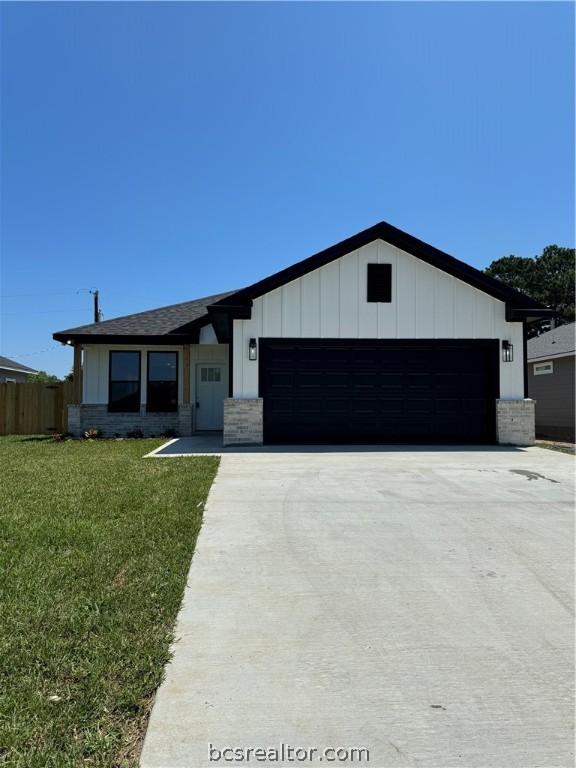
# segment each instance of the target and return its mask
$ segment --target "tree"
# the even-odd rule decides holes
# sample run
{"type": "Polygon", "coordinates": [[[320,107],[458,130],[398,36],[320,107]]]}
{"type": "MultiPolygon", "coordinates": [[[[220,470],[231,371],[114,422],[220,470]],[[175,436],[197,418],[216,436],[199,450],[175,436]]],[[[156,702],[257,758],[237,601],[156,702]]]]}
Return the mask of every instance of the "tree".
{"type": "Polygon", "coordinates": [[[35,374],[28,374],[28,382],[33,383],[55,383],[61,380],[55,375],[49,374],[45,371],[39,371],[35,374]]]}
{"type": "MultiPolygon", "coordinates": [[[[557,325],[575,321],[575,300],[574,287],[576,274],[575,269],[575,249],[553,245],[546,246],[541,255],[534,257],[520,257],[512,255],[500,258],[492,262],[485,271],[485,273],[524,293],[548,307],[558,312],[557,325]]],[[[543,321],[538,326],[540,333],[550,327],[550,321],[543,321]]]]}

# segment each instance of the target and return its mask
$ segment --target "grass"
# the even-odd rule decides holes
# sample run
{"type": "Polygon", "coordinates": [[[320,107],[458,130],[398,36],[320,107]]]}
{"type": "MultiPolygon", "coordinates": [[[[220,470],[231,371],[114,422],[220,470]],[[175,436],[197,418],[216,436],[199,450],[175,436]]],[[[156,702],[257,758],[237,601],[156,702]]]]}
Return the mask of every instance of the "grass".
{"type": "Polygon", "coordinates": [[[142,459],[143,455],[163,442],[159,440],[53,442],[49,440],[13,437],[0,439],[0,618],[0,763],[18,767],[49,768],[72,766],[137,766],[142,737],[155,690],[161,681],[189,565],[201,522],[203,506],[218,466],[217,457],[142,459]]]}

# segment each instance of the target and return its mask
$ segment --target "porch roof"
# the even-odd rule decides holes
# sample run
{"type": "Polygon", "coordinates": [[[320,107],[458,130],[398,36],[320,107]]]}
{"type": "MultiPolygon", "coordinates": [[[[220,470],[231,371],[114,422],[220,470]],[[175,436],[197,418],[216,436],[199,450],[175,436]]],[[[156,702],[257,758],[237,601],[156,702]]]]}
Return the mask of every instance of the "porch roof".
{"type": "Polygon", "coordinates": [[[200,328],[210,322],[207,310],[207,306],[230,296],[233,292],[226,292],[193,300],[86,325],[60,331],[53,334],[55,340],[65,343],[155,343],[164,344],[189,343],[197,341],[200,328]]]}

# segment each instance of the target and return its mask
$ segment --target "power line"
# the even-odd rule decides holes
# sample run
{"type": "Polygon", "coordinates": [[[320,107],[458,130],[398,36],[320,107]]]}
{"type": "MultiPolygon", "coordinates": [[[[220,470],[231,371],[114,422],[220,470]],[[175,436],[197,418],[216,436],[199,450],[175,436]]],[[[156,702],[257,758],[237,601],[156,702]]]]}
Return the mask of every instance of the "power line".
{"type": "Polygon", "coordinates": [[[0,299],[24,298],[27,297],[38,297],[45,296],[43,297],[65,296],[74,295],[79,292],[52,293],[48,293],[44,292],[42,293],[16,294],[10,295],[0,295],[0,299]]]}
{"type": "MultiPolygon", "coordinates": [[[[82,291],[90,292],[91,289],[78,289],[80,290],[61,293],[38,293],[22,294],[0,295],[0,299],[10,299],[34,297],[51,297],[76,295],[82,291]]],[[[150,299],[153,297],[150,296],[126,294],[123,292],[112,292],[106,291],[106,296],[122,296],[126,298],[137,299],[150,299]]]]}
{"type": "Polygon", "coordinates": [[[60,309],[38,310],[5,313],[1,311],[0,315],[4,317],[7,316],[21,315],[38,314],[67,313],[65,312],[90,312],[89,308],[83,307],[75,307],[77,308],[60,309]]]}
{"type": "Polygon", "coordinates": [[[33,352],[24,353],[20,352],[12,353],[6,353],[5,356],[17,358],[33,356],[50,352],[55,350],[59,350],[63,349],[63,345],[59,344],[54,344],[53,346],[40,350],[33,352]]]}

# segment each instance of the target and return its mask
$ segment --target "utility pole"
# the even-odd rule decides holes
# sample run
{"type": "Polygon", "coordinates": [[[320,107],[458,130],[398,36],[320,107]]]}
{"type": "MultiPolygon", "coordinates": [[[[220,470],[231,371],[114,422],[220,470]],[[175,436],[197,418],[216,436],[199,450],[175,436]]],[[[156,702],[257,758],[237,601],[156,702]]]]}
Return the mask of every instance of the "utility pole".
{"type": "Polygon", "coordinates": [[[94,322],[97,323],[101,321],[101,311],[99,307],[99,289],[94,289],[89,291],[93,295],[94,311],[94,322]]]}

